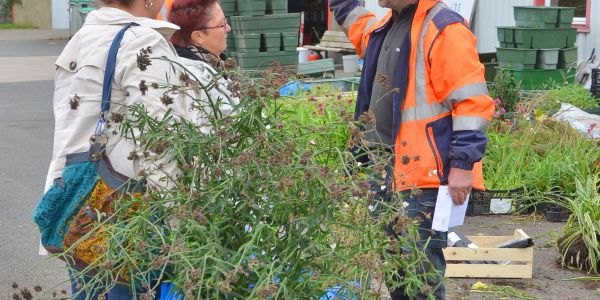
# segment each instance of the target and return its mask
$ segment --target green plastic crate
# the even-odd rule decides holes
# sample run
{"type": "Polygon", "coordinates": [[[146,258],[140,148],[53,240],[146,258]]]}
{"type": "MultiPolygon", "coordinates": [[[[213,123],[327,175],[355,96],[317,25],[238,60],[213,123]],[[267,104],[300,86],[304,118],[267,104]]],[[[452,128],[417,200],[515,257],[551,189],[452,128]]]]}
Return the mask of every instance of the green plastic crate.
{"type": "Polygon", "coordinates": [[[551,88],[553,84],[566,82],[573,83],[575,75],[575,70],[556,69],[554,70],[519,70],[503,68],[499,69],[509,74],[514,77],[515,80],[521,83],[520,88],[523,90],[543,90],[551,88]]]}
{"type": "Polygon", "coordinates": [[[500,66],[504,68],[521,69],[535,69],[536,62],[537,58],[537,50],[533,49],[527,49],[505,48],[497,48],[497,59],[500,66]]]}
{"type": "Polygon", "coordinates": [[[515,41],[517,45],[517,48],[532,49],[539,49],[560,48],[573,47],[576,41],[577,30],[573,28],[560,28],[550,29],[528,28],[521,28],[515,27],[515,41]]]}
{"type": "Polygon", "coordinates": [[[294,31],[296,32],[284,32],[282,33],[282,37],[283,47],[284,51],[295,51],[298,46],[299,42],[299,31],[294,31]]]}
{"type": "Polygon", "coordinates": [[[261,44],[261,35],[253,33],[248,33],[244,34],[234,34],[235,43],[235,47],[237,52],[252,53],[259,52],[261,44]]]}
{"type": "Polygon", "coordinates": [[[286,0],[266,0],[266,13],[269,14],[284,14],[288,12],[288,1],[286,0]]]}
{"type": "Polygon", "coordinates": [[[226,17],[237,15],[237,0],[221,0],[220,2],[222,9],[226,17]]]}
{"type": "Polygon", "coordinates": [[[298,55],[296,51],[281,51],[277,52],[272,52],[250,53],[240,53],[238,52],[234,53],[234,56],[237,60],[239,66],[244,69],[264,69],[274,64],[287,65],[292,65],[297,64],[298,60],[298,55]]]}
{"type": "Polygon", "coordinates": [[[501,27],[497,27],[497,33],[499,42],[504,43],[514,43],[515,41],[515,28],[513,27],[509,27],[499,26],[501,27]]]}
{"type": "Polygon", "coordinates": [[[300,13],[292,13],[290,14],[266,15],[259,18],[247,16],[235,16],[231,18],[233,31],[237,33],[276,33],[296,31],[299,30],[300,24],[300,13]]]}
{"type": "Polygon", "coordinates": [[[569,69],[577,67],[578,61],[578,48],[576,47],[571,47],[573,48],[569,48],[561,49],[559,52],[559,58],[557,68],[562,69],[569,69]]]}
{"type": "Polygon", "coordinates": [[[300,64],[298,64],[298,68],[297,75],[316,75],[320,76],[326,73],[335,73],[335,69],[334,62],[332,58],[322,59],[318,60],[305,62],[300,64]]]}
{"type": "Polygon", "coordinates": [[[556,28],[558,20],[559,13],[559,9],[554,7],[536,6],[514,6],[514,15],[517,27],[538,28],[556,28]]]}
{"type": "Polygon", "coordinates": [[[262,45],[261,47],[262,51],[270,52],[274,52],[281,51],[281,33],[265,33],[263,34],[262,35],[262,45]]]}
{"type": "Polygon", "coordinates": [[[573,20],[575,16],[575,8],[571,7],[561,7],[561,9],[559,13],[558,26],[560,28],[571,28],[572,26],[573,20]]]}
{"type": "Polygon", "coordinates": [[[536,69],[542,69],[546,70],[551,69],[557,69],[557,66],[559,58],[559,50],[561,49],[539,49],[538,51],[537,60],[535,66],[536,69]]]}
{"type": "Polygon", "coordinates": [[[264,16],[266,12],[266,0],[237,0],[237,11],[239,15],[244,16],[264,16]]]}

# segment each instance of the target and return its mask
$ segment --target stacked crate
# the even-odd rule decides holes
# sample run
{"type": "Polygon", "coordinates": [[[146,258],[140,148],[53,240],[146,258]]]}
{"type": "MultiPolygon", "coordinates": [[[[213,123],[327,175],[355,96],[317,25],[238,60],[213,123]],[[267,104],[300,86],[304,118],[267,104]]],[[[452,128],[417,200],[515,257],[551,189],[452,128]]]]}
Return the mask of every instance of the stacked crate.
{"type": "Polygon", "coordinates": [[[500,46],[497,50],[497,57],[501,70],[510,73],[516,80],[521,82],[521,89],[526,90],[539,90],[549,87],[548,83],[555,82],[562,82],[573,77],[578,59],[575,44],[578,30],[571,28],[575,8],[565,7],[515,6],[514,11],[517,27],[498,27],[497,32],[500,46]]]}
{"type": "Polygon", "coordinates": [[[287,13],[287,0],[222,0],[221,4],[233,31],[228,35],[228,51],[237,61],[239,66],[244,69],[263,69],[275,63],[282,65],[297,64],[297,49],[299,39],[300,13],[287,13]]]}

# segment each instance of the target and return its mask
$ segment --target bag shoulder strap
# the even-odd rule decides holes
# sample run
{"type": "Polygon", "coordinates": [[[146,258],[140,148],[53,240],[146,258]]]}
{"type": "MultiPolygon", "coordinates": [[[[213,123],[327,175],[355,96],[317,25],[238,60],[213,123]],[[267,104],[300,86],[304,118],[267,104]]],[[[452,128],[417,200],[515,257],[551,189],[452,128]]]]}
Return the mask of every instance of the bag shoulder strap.
{"type": "Polygon", "coordinates": [[[122,40],[125,33],[131,26],[136,26],[137,24],[133,23],[129,23],[122,28],[117,34],[113,40],[109,50],[104,76],[103,85],[101,108],[100,119],[96,128],[95,132],[97,136],[101,135],[103,130],[104,124],[106,120],[105,117],[105,113],[110,109],[112,90],[112,84],[113,78],[115,74],[117,54],[122,40]]]}

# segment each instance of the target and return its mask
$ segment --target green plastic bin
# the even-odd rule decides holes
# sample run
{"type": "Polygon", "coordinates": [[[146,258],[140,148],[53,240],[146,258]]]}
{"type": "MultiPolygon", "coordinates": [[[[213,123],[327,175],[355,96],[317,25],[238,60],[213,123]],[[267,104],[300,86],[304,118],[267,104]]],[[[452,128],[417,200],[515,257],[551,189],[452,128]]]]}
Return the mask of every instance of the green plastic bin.
{"type": "Polygon", "coordinates": [[[558,20],[559,13],[559,9],[554,7],[536,6],[514,6],[514,15],[517,27],[536,28],[556,28],[558,20]]]}
{"type": "Polygon", "coordinates": [[[266,12],[266,0],[237,0],[237,11],[239,15],[244,16],[264,16],[266,12]]]}
{"type": "Polygon", "coordinates": [[[285,65],[292,65],[297,64],[298,60],[298,55],[296,51],[281,51],[277,52],[271,52],[249,53],[240,53],[238,52],[234,53],[234,58],[235,57],[239,66],[243,69],[265,69],[274,64],[285,65]]]}
{"type": "Polygon", "coordinates": [[[514,77],[515,80],[521,83],[520,88],[523,90],[545,90],[551,88],[553,84],[566,82],[570,83],[574,82],[575,70],[556,69],[554,70],[518,70],[514,69],[500,68],[502,71],[507,73],[514,77]]]}
{"type": "Polygon", "coordinates": [[[576,68],[578,63],[578,49],[577,47],[574,47],[570,48],[560,49],[559,54],[559,58],[557,68],[562,69],[567,69],[576,68]]]}
{"type": "Polygon", "coordinates": [[[524,70],[525,69],[535,69],[537,57],[537,50],[533,49],[502,48],[497,48],[497,59],[500,67],[507,68],[524,70]]]}
{"type": "Polygon", "coordinates": [[[546,69],[544,70],[553,69],[557,69],[557,66],[559,58],[559,50],[561,49],[539,49],[538,51],[537,60],[535,66],[536,69],[546,69]]]}
{"type": "Polygon", "coordinates": [[[235,16],[231,18],[233,31],[239,33],[276,33],[298,31],[300,26],[300,13],[292,13],[290,14],[266,15],[259,18],[248,16],[235,16]]]}
{"type": "Polygon", "coordinates": [[[251,53],[259,52],[261,44],[261,35],[254,33],[248,33],[244,34],[234,34],[236,52],[251,53]]]}
{"type": "Polygon", "coordinates": [[[326,59],[322,59],[314,61],[310,61],[299,64],[298,65],[297,75],[316,75],[320,76],[326,73],[335,73],[335,69],[334,62],[332,58],[328,58],[326,59]]]}
{"type": "Polygon", "coordinates": [[[281,50],[281,33],[266,33],[262,34],[262,40],[261,51],[272,52],[282,51],[281,50]]]}
{"type": "Polygon", "coordinates": [[[500,26],[501,27],[497,27],[497,31],[498,39],[500,43],[514,43],[515,41],[515,29],[514,27],[510,27],[500,26]]]}
{"type": "Polygon", "coordinates": [[[286,0],[266,0],[266,13],[269,14],[284,14],[288,12],[288,1],[286,0]]]}
{"type": "Polygon", "coordinates": [[[577,34],[577,30],[573,28],[559,28],[551,29],[529,28],[523,28],[515,27],[515,41],[517,45],[517,48],[532,49],[539,49],[560,48],[573,47],[576,41],[577,34]]]}

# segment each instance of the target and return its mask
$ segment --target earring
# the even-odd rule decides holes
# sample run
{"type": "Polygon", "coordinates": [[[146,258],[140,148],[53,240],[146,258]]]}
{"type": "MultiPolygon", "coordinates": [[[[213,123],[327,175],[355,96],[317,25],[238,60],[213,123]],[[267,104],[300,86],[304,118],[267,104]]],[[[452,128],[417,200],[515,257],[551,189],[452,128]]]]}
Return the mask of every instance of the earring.
{"type": "Polygon", "coordinates": [[[146,8],[150,8],[154,5],[153,4],[152,0],[146,0],[145,5],[146,8]]]}

